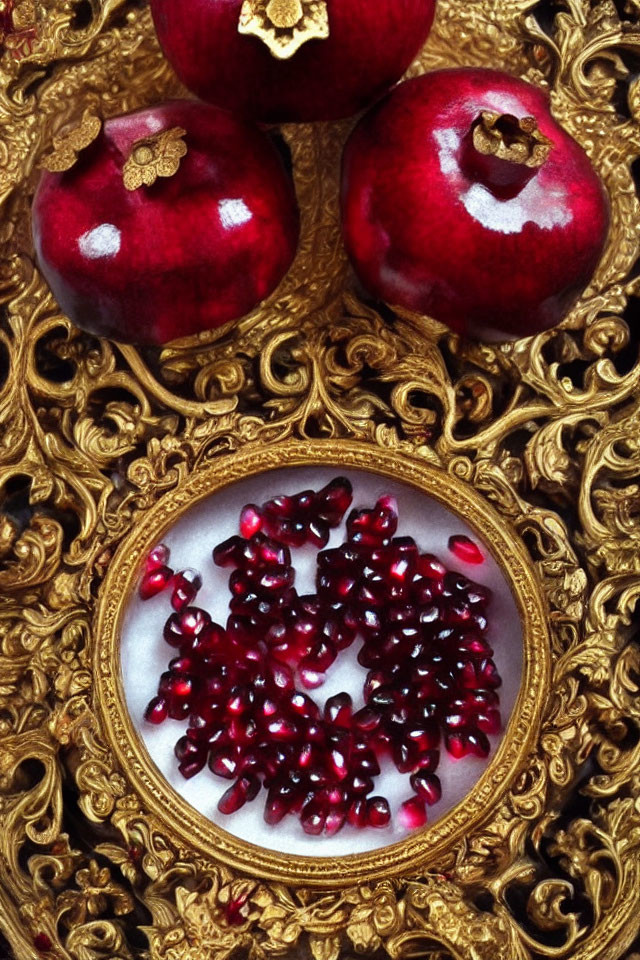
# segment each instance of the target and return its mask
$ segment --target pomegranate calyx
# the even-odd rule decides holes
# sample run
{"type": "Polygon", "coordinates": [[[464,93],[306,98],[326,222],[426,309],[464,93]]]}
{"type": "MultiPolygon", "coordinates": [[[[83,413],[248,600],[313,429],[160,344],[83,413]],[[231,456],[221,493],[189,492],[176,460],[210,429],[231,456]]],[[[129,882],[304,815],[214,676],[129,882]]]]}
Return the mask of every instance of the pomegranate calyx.
{"type": "Polygon", "coordinates": [[[130,153],[122,172],[124,186],[129,191],[138,190],[142,185],[149,186],[154,184],[159,177],[173,177],[179,170],[181,159],[187,154],[187,147],[183,139],[186,135],[186,130],[180,127],[175,127],[137,141],[132,145],[130,153]]]}
{"type": "Polygon", "coordinates": [[[262,40],[274,58],[284,60],[289,59],[310,39],[327,39],[330,33],[327,0],[266,0],[244,0],[237,29],[240,34],[254,36],[262,40]]]}
{"type": "Polygon", "coordinates": [[[521,165],[534,169],[541,167],[547,160],[553,148],[552,142],[540,132],[536,118],[530,116],[519,119],[512,115],[488,111],[482,111],[472,127],[473,145],[478,152],[486,156],[491,156],[504,161],[521,165]]]}

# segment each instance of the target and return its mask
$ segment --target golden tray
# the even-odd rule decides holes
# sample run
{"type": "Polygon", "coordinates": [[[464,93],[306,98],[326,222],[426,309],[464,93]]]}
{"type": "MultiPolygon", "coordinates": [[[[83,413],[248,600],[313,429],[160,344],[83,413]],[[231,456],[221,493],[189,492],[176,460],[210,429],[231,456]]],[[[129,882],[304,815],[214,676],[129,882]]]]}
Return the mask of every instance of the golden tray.
{"type": "Polygon", "coordinates": [[[640,675],[636,605],[640,590],[640,365],[638,361],[640,86],[636,78],[640,45],[640,0],[441,0],[433,34],[411,73],[451,65],[499,66],[550,90],[555,115],[589,152],[611,195],[614,220],[608,249],[590,288],[561,327],[505,346],[465,344],[435,323],[371,308],[356,293],[339,237],[338,186],[341,148],[353,122],[285,127],[304,224],[298,259],[277,294],[232,329],[143,351],[83,335],[61,316],[34,265],[29,210],[40,162],[56,134],[91,108],[106,117],[184,93],[158,49],[145,3],[135,0],[4,0],[0,5],[0,235],[4,251],[0,270],[0,957],[78,960],[224,960],[236,953],[258,960],[296,955],[332,960],[357,954],[446,960],[615,960],[628,954],[640,927],[640,675]],[[425,832],[376,853],[321,862],[273,855],[231,839],[177,799],[139,748],[122,702],[118,676],[119,619],[145,549],[191,504],[250,472],[321,463],[363,468],[403,480],[467,515],[508,574],[524,627],[524,673],[520,696],[501,748],[468,798],[425,832]],[[241,925],[228,924],[226,906],[240,899],[247,905],[241,925]]]}

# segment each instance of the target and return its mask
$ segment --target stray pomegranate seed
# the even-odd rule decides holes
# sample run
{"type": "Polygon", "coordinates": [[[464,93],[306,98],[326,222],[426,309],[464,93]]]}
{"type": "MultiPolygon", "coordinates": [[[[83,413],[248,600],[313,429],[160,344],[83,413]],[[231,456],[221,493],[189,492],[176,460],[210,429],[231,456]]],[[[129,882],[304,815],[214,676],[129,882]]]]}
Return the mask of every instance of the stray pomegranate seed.
{"type": "Polygon", "coordinates": [[[141,847],[135,844],[127,847],[127,854],[128,858],[131,862],[135,864],[139,863],[142,858],[143,851],[141,847]]]}
{"type": "Polygon", "coordinates": [[[449,551],[460,560],[465,563],[476,565],[482,564],[485,560],[485,556],[475,542],[466,536],[462,535],[457,535],[450,538],[448,544],[449,551]]]}
{"type": "Polygon", "coordinates": [[[41,953],[49,952],[53,946],[51,939],[44,933],[39,933],[34,938],[33,942],[36,950],[41,953]]]}
{"type": "Polygon", "coordinates": [[[173,571],[168,567],[162,565],[151,570],[144,575],[140,583],[139,590],[140,597],[143,601],[147,601],[165,590],[171,582],[173,577],[173,571]]]}
{"type": "Polygon", "coordinates": [[[226,914],[227,922],[233,926],[238,926],[245,923],[249,912],[246,895],[232,900],[228,904],[226,908],[226,914]]]}
{"type": "Polygon", "coordinates": [[[413,797],[402,804],[399,815],[399,819],[402,825],[408,830],[414,830],[423,827],[427,822],[427,812],[425,802],[418,797],[413,797]]]}

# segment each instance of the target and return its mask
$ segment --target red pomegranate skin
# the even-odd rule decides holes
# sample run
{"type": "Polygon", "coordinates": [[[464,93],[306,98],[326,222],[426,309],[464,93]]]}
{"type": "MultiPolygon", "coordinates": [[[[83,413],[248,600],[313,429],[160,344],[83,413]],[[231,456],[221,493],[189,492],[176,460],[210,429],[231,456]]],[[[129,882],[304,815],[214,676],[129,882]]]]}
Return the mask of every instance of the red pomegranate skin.
{"type": "Polygon", "coordinates": [[[314,38],[306,42],[287,60],[276,59],[262,39],[237,32],[243,0],[151,0],[151,9],[160,44],[183,84],[204,100],[266,122],[333,120],[352,115],[369,105],[400,79],[426,40],[432,24],[435,10],[434,0],[327,0],[330,36],[325,39],[314,38]]]}
{"type": "Polygon", "coordinates": [[[39,265],[62,311],[84,331],[124,342],[153,345],[214,328],[247,314],[276,288],[294,259],[299,233],[299,216],[292,183],[271,140],[253,126],[217,108],[187,101],[175,101],[107,121],[97,140],[80,155],[76,165],[63,174],[43,173],[33,204],[33,234],[39,265]],[[122,169],[136,141],[176,127],[184,128],[187,150],[174,177],[159,177],[154,184],[130,192],[123,186],[122,169]]]}
{"type": "Polygon", "coordinates": [[[342,203],[345,244],[360,281],[377,299],[433,317],[459,333],[480,339],[505,340],[531,335],[556,325],[568,312],[591,279],[603,252],[609,225],[609,199],[585,152],[553,119],[546,94],[535,87],[498,71],[465,68],[432,73],[402,84],[360,122],[346,146],[343,163],[342,203]],[[536,170],[501,159],[495,164],[495,180],[482,172],[489,160],[476,151],[468,134],[482,111],[537,119],[539,131],[552,142],[548,158],[536,170]],[[517,181],[508,188],[496,184],[506,172],[517,181]]]}

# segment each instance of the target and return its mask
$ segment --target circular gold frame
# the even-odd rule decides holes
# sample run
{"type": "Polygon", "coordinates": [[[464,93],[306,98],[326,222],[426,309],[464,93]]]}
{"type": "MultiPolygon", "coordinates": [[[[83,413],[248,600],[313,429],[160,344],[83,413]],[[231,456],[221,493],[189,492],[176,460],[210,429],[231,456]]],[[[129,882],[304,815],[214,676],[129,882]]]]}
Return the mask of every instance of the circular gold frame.
{"type": "Polygon", "coordinates": [[[320,441],[313,443],[286,442],[267,449],[258,448],[227,456],[193,475],[159,501],[132,530],[115,554],[100,594],[95,631],[94,667],[96,707],[111,749],[163,829],[180,835],[185,844],[193,844],[206,856],[214,855],[231,867],[268,879],[328,887],[347,886],[360,881],[396,876],[417,869],[424,870],[446,850],[490,818],[524,765],[538,738],[543,708],[547,701],[550,670],[550,640],[545,606],[536,572],[516,536],[490,505],[469,486],[437,468],[362,444],[320,441]],[[368,854],[326,858],[297,857],[269,851],[232,836],[197,812],[170,787],[149,757],[140,737],[135,733],[124,698],[119,653],[120,629],[146,554],[192,506],[239,480],[277,468],[318,465],[369,471],[408,484],[464,517],[487,545],[505,575],[518,606],[523,628],[524,659],[522,681],[515,708],[499,748],[470,795],[433,825],[406,840],[368,854]]]}

